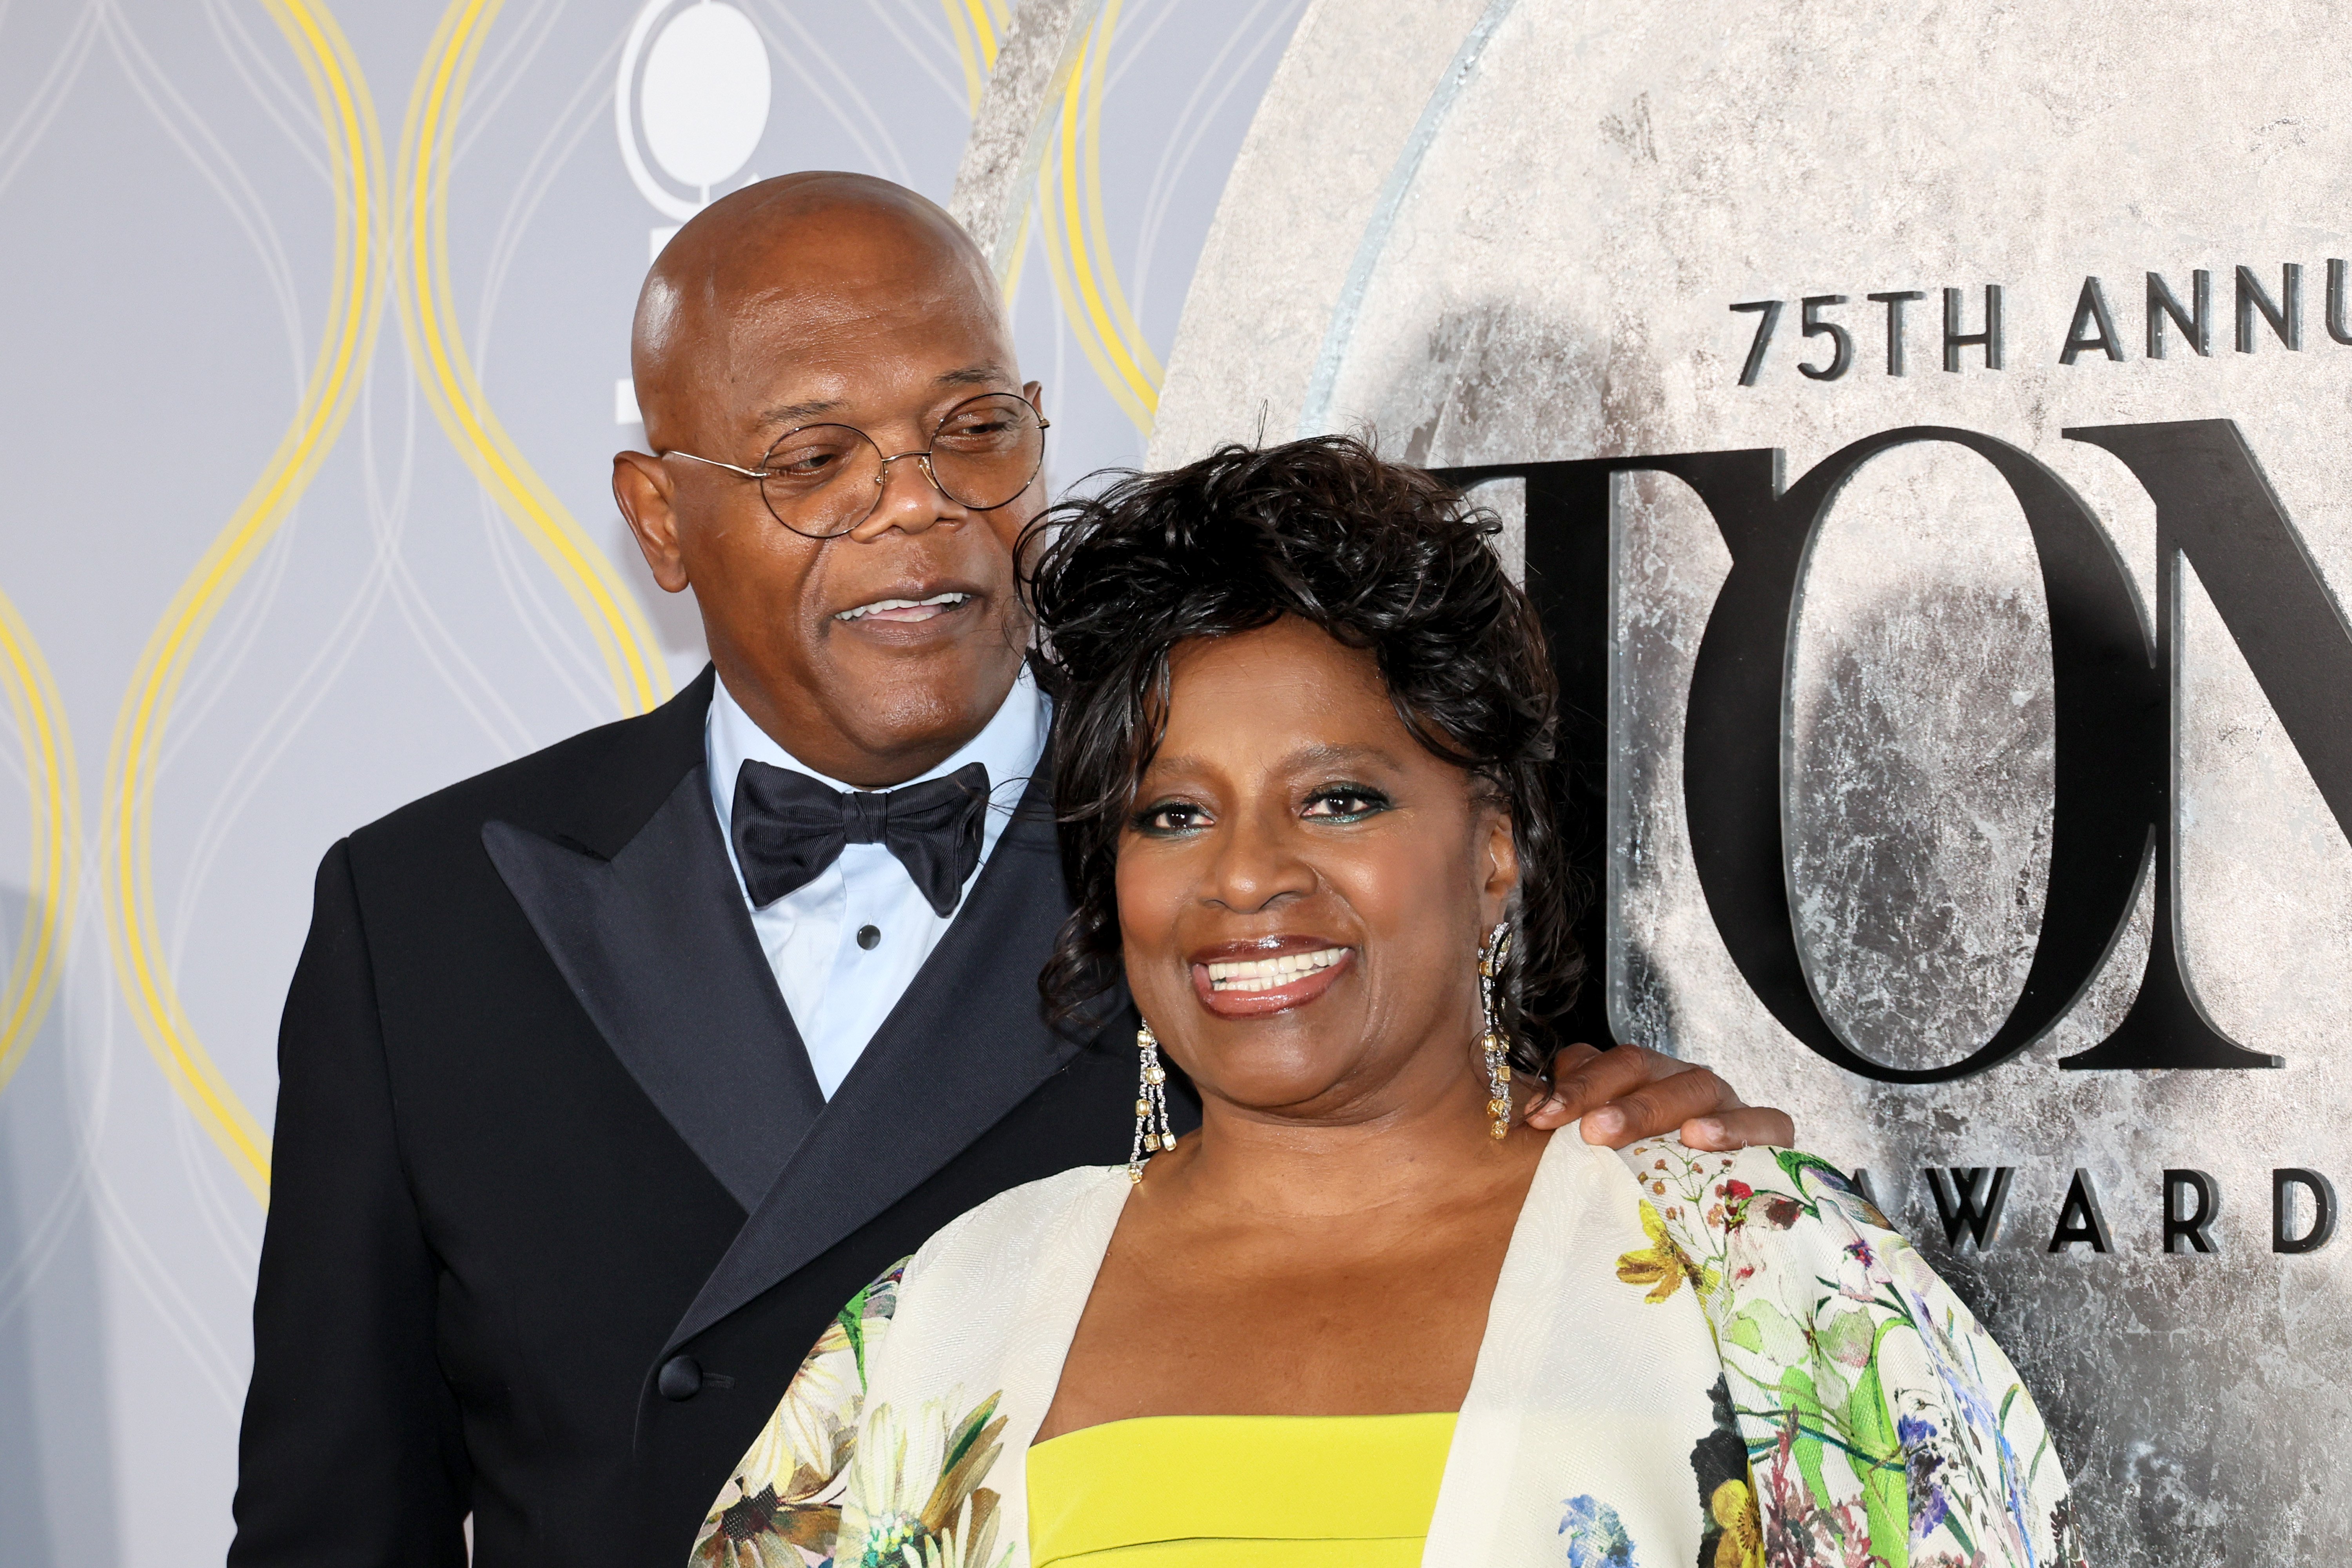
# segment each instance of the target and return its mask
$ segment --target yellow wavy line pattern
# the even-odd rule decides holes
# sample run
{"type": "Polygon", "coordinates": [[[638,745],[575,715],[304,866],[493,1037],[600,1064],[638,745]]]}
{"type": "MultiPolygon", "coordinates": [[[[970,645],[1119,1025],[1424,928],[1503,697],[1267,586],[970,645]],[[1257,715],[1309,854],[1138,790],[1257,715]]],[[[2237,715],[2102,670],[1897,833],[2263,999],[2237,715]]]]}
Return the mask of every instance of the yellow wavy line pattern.
{"type": "Polygon", "coordinates": [[[1007,0],[941,0],[941,6],[955,39],[966,82],[970,109],[976,113],[997,55],[1001,30],[1011,24],[1013,10],[1007,0]]]}
{"type": "Polygon", "coordinates": [[[1038,173],[1041,226],[1053,282],[1065,320],[1102,384],[1140,432],[1148,435],[1154,422],[1163,370],[1128,304],[1107,237],[1101,195],[1099,132],[1110,46],[1121,0],[1108,0],[1087,38],[1082,58],[1065,91],[1053,140],[1038,173]]]}
{"type": "Polygon", "coordinates": [[[455,0],[443,14],[413,89],[403,129],[398,175],[401,218],[394,266],[402,323],[428,401],[458,454],[561,583],[589,626],[623,714],[650,710],[671,693],[668,671],[650,621],[627,584],[523,457],[488,405],[457,328],[448,262],[447,206],[450,164],[464,94],[479,49],[500,7],[499,0],[455,0]]]}
{"type": "MultiPolygon", "coordinates": [[[[1054,135],[1039,168],[1037,202],[1051,275],[1061,313],[1097,375],[1140,432],[1150,434],[1164,373],[1124,295],[1108,238],[1101,198],[1099,134],[1112,36],[1121,0],[1107,0],[1086,41],[1078,68],[1072,72],[1059,108],[1054,135]]],[[[941,0],[963,67],[971,105],[975,111],[995,62],[1001,28],[1011,24],[1011,8],[1001,0],[941,0]]],[[[1002,283],[1008,302],[1016,295],[1030,232],[1025,222],[1002,283]]]]}
{"type": "Polygon", "coordinates": [[[25,921],[0,998],[0,1092],[19,1068],[54,998],[62,972],[67,933],[71,930],[79,878],[79,786],[74,752],[62,701],[37,644],[12,604],[0,595],[0,689],[4,688],[20,741],[31,810],[30,866],[25,921]]]}
{"type": "Polygon", "coordinates": [[[375,342],[384,298],[381,251],[383,157],[379,122],[355,54],[331,15],[314,0],[262,0],[291,47],[311,88],[330,157],[336,215],[332,283],[325,324],[300,404],[264,470],[176,594],[142,654],[115,726],[107,776],[104,893],[110,940],[123,991],[142,1037],[176,1091],[257,1200],[267,1203],[271,1141],[212,1061],[186,1016],[165,959],[153,894],[152,856],[152,809],[162,744],[174,701],[200,644],[228,596],[311,480],[352,409],[375,342]]]}

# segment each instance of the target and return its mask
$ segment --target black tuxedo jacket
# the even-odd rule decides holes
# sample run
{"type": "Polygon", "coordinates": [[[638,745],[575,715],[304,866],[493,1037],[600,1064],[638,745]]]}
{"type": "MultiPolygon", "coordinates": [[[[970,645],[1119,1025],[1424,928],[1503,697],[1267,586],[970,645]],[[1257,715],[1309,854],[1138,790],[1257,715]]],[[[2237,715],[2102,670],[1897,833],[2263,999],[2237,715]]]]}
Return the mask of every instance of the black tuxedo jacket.
{"type": "Polygon", "coordinates": [[[273,1192],[255,1300],[255,1363],[240,1447],[235,1568],[461,1564],[469,1511],[477,1564],[684,1568],[697,1525],[830,1316],[855,1290],[952,1217],[1000,1191],[1078,1163],[1124,1161],[1133,1128],[1135,1016],[1123,1003],[1088,1039],[1046,1026],[1035,978],[1067,908],[1044,778],[1034,781],[948,931],[829,1104],[823,1099],[744,907],[709,801],[703,734],[713,677],[708,672],[662,710],[587,733],[404,807],[331,849],[282,1025],[273,1192]]]}

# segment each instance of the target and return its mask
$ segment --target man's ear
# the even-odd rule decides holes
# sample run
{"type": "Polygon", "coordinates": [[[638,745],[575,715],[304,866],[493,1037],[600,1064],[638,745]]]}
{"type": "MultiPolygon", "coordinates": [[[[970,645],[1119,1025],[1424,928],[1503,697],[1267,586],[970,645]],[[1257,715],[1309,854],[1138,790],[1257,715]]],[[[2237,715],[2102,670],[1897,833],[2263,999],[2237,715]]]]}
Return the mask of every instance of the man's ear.
{"type": "Polygon", "coordinates": [[[1023,388],[1023,395],[1037,412],[1042,420],[1045,416],[1041,383],[1034,382],[1025,383],[1023,388]]]}
{"type": "Polygon", "coordinates": [[[677,520],[671,502],[671,475],[657,457],[625,450],[614,456],[612,488],[616,505],[635,540],[656,582],[667,592],[678,593],[689,584],[678,541],[677,520]]]}

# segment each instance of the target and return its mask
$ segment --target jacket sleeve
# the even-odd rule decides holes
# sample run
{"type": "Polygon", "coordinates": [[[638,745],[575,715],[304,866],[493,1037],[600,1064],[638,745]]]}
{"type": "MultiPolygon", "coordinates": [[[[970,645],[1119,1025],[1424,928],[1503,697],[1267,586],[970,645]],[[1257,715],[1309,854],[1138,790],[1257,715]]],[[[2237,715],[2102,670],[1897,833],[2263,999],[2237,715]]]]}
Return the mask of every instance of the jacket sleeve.
{"type": "Polygon", "coordinates": [[[312,922],[291,984],[281,1026],[271,1199],[259,1263],[254,1314],[254,1364],[241,1432],[231,1568],[463,1568],[468,1478],[457,1403],[435,1355],[437,1265],[425,1237],[395,1141],[394,1117],[373,984],[346,844],[337,844],[320,867],[312,922]]]}
{"type": "Polygon", "coordinates": [[[2037,1409],[2009,1359],[1948,1287],[1847,1177],[1825,1162],[1796,1152],[1752,1148],[1727,1157],[1657,1140],[1624,1151],[1643,1187],[1642,1221],[1654,1244],[1692,1285],[1705,1308],[1724,1367],[1717,1417],[1738,1435],[1729,1474],[1714,1491],[1706,1538],[1740,1537],[1734,1553],[1706,1560],[1834,1566],[1863,1560],[1914,1564],[1980,1563],[1991,1568],[2083,1568],[2083,1551],[2062,1466],[2037,1409]]]}
{"type": "Polygon", "coordinates": [[[805,1357],[778,1406],[708,1512],[690,1560],[693,1568],[796,1568],[833,1558],[872,1363],[887,1334],[908,1259],[902,1259],[845,1304],[805,1357]]]}

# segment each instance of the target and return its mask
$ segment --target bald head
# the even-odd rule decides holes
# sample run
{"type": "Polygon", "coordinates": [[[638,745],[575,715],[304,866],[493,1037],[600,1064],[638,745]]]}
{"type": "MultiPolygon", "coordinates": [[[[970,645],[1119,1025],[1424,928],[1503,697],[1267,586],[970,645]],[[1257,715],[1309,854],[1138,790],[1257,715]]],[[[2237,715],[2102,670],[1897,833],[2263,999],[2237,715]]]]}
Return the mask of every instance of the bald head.
{"type": "Polygon", "coordinates": [[[942,208],[918,194],[873,175],[807,171],[761,181],[715,202],[683,226],[658,256],[641,290],[632,331],[632,373],[649,441],[657,450],[706,439],[709,407],[746,383],[773,374],[778,354],[791,355],[796,338],[824,336],[863,319],[901,324],[918,315],[943,313],[961,318],[997,342],[1005,380],[1017,384],[1010,336],[990,266],[970,237],[942,208]]]}
{"type": "Polygon", "coordinates": [[[615,455],[614,494],[661,587],[695,593],[710,653],[730,694],[790,753],[816,773],[867,789],[914,778],[971,741],[996,711],[1019,672],[1030,631],[1013,566],[1021,531],[1044,505],[1042,468],[1009,500],[969,505],[941,489],[927,455],[950,419],[966,443],[1024,426],[1023,451],[1042,439],[1042,389],[1021,380],[995,279],[968,236],[935,204],[884,180],[820,172],[771,179],[723,198],[688,223],[663,251],[642,290],[633,333],[633,369],[650,451],[615,455]],[[801,526],[815,493],[847,526],[801,526]]]}

